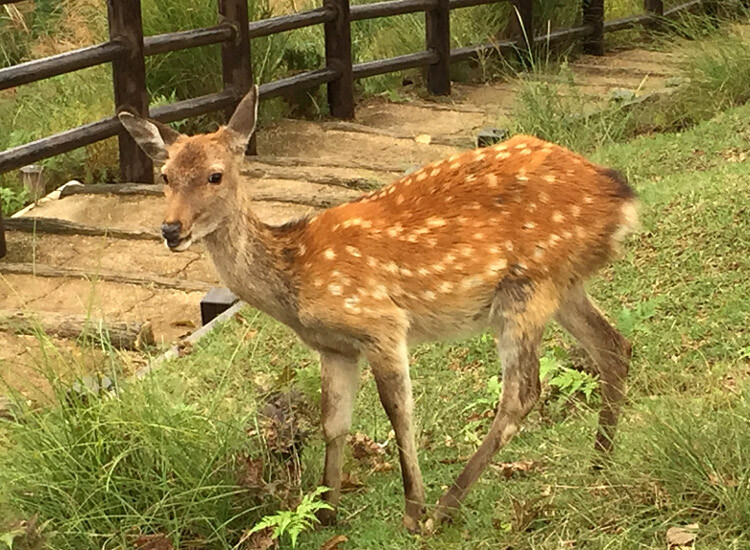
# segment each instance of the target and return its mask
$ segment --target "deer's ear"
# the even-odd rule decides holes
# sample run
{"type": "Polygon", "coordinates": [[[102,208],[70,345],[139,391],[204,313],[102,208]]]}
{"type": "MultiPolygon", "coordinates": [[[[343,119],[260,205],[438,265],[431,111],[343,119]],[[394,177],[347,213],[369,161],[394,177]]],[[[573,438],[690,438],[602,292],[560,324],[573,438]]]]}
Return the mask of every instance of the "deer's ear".
{"type": "Polygon", "coordinates": [[[165,124],[139,117],[127,111],[124,111],[118,114],[119,119],[125,128],[146,154],[155,161],[164,163],[168,159],[167,147],[175,142],[182,135],[165,124]]]}
{"type": "Polygon", "coordinates": [[[253,85],[250,90],[240,102],[226,127],[233,139],[232,147],[244,150],[250,138],[256,129],[258,109],[259,92],[257,85],[253,85]]]}

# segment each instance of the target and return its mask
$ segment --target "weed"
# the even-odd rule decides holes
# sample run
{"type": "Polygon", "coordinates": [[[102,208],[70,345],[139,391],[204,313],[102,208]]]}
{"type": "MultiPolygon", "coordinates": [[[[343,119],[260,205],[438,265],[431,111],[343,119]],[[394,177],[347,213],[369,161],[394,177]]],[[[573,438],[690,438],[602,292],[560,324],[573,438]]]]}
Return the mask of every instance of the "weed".
{"type": "Polygon", "coordinates": [[[11,188],[5,187],[0,187],[0,204],[2,207],[2,212],[5,217],[9,216],[22,208],[28,202],[28,194],[26,190],[18,187],[11,188]]]}
{"type": "Polygon", "coordinates": [[[272,529],[272,541],[286,536],[289,538],[292,548],[295,548],[300,534],[313,528],[319,521],[315,514],[321,510],[330,510],[334,509],[327,503],[317,499],[329,489],[325,487],[318,487],[315,491],[304,496],[294,511],[288,510],[283,510],[265,517],[247,532],[246,536],[268,529],[272,529]]]}

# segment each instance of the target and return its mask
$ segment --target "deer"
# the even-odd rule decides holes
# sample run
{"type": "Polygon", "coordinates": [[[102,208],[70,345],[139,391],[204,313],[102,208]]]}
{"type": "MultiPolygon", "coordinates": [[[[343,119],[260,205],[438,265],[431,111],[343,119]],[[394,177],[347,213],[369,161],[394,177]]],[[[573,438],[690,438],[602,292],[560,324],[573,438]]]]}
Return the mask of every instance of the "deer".
{"type": "Polygon", "coordinates": [[[623,239],[637,228],[637,194],[617,171],[593,163],[565,148],[531,136],[517,135],[502,143],[460,153],[426,166],[360,198],[278,226],[266,225],[254,213],[250,198],[240,192],[246,147],[256,128],[259,94],[255,85],[239,103],[227,124],[212,133],[186,136],[164,124],[123,111],[118,116],[126,130],[160,168],[167,206],[161,230],[167,248],[177,253],[202,240],[222,282],[242,300],[291,328],[306,345],[319,354],[321,371],[321,421],[325,447],[323,485],[329,489],[324,498],[332,507],[318,516],[325,525],[335,522],[341,490],[343,457],[358,388],[360,357],[369,362],[380,400],[395,433],[405,498],[403,525],[412,532],[453,518],[472,486],[501,448],[509,443],[540,396],[539,356],[543,330],[553,318],[590,354],[598,374],[602,402],[594,445],[604,458],[610,453],[625,392],[632,344],[609,323],[584,290],[585,280],[620,255],[623,239]],[[424,485],[417,454],[408,349],[417,343],[443,341],[489,330],[495,333],[502,372],[501,392],[489,432],[427,518],[424,485]]]}

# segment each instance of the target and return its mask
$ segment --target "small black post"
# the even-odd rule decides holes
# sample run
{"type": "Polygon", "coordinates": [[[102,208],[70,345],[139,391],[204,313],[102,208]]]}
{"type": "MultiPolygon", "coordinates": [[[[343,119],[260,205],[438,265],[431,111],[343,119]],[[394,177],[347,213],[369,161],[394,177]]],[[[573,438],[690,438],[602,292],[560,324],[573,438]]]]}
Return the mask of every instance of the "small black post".
{"type": "Polygon", "coordinates": [[[353,79],[351,45],[350,14],[349,0],[325,0],[324,5],[327,9],[332,10],[336,13],[336,18],[324,24],[325,42],[326,66],[339,72],[339,78],[328,83],[327,91],[330,114],[334,117],[347,119],[354,117],[353,79]]]}
{"type": "Polygon", "coordinates": [[[510,15],[517,20],[518,34],[517,38],[519,46],[522,50],[532,49],[534,42],[533,0],[512,0],[513,13],[510,15]]]}
{"type": "Polygon", "coordinates": [[[435,9],[425,12],[426,42],[427,49],[436,52],[439,57],[438,62],[427,67],[427,86],[430,93],[436,95],[450,95],[451,90],[450,73],[450,13],[449,0],[437,0],[435,9]]]}
{"type": "MultiPolygon", "coordinates": [[[[221,21],[231,25],[234,30],[234,41],[222,43],[222,73],[224,90],[232,89],[237,93],[238,101],[226,109],[226,119],[229,120],[241,98],[245,96],[253,84],[253,73],[249,32],[249,14],[247,0],[219,0],[219,13],[221,21]]],[[[258,154],[255,133],[251,138],[246,153],[252,155],[258,154]]]]}
{"type": "Polygon", "coordinates": [[[0,199],[0,258],[3,258],[7,253],[7,248],[5,236],[5,231],[3,219],[2,206],[2,199],[0,199]]]}
{"type": "MultiPolygon", "coordinates": [[[[122,43],[126,48],[126,53],[112,62],[115,103],[117,112],[125,109],[147,118],[149,111],[149,101],[146,85],[145,63],[141,9],[141,0],[107,0],[109,32],[110,40],[122,43]]],[[[119,134],[120,179],[124,182],[153,183],[153,167],[151,161],[124,129],[119,134]]]]}
{"type": "Polygon", "coordinates": [[[644,7],[645,11],[654,15],[658,16],[662,16],[664,12],[663,0],[644,0],[644,7]]]}
{"type": "Polygon", "coordinates": [[[583,0],[583,24],[592,27],[592,32],[585,40],[583,45],[584,53],[595,55],[604,55],[604,0],[583,0]]]}

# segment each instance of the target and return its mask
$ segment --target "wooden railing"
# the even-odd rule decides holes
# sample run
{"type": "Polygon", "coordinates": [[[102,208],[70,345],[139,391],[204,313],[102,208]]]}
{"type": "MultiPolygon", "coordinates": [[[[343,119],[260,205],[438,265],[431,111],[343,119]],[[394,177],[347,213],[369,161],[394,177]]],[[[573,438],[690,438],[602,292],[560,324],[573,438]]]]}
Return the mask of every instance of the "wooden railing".
{"type": "MultiPolygon", "coordinates": [[[[170,122],[218,110],[231,111],[254,82],[250,53],[251,39],[323,23],[325,32],[325,67],[260,85],[261,100],[326,84],[330,115],[347,119],[354,116],[353,80],[411,68],[426,67],[428,89],[432,94],[447,95],[451,89],[449,64],[492,52],[509,53],[523,45],[523,38],[450,49],[450,11],[460,8],[509,1],[515,6],[522,25],[530,33],[533,26],[532,0],[397,0],[350,6],[348,0],[324,0],[323,7],[304,12],[249,23],[247,0],[218,0],[219,24],[214,27],[143,37],[140,0],[107,0],[110,41],[58,55],[0,69],[0,90],[22,85],[104,63],[112,63],[115,106],[117,111],[125,109],[166,122],[170,122]],[[145,56],[221,43],[223,88],[218,92],[150,109],[146,83],[145,56]],[[425,50],[392,58],[353,64],[351,52],[351,22],[417,12],[425,12],[425,50]]],[[[123,129],[115,115],[101,120],[0,152],[0,174],[117,135],[119,140],[120,179],[131,182],[152,182],[153,172],[151,162],[123,129]]],[[[693,0],[664,13],[662,0],[645,0],[645,13],[611,21],[603,21],[604,0],[582,0],[583,25],[529,38],[531,43],[554,42],[565,39],[581,39],[586,52],[601,55],[604,51],[604,33],[650,23],[669,15],[698,6],[704,0],[693,0]]],[[[0,0],[1,5],[23,0],[0,0]]]]}

